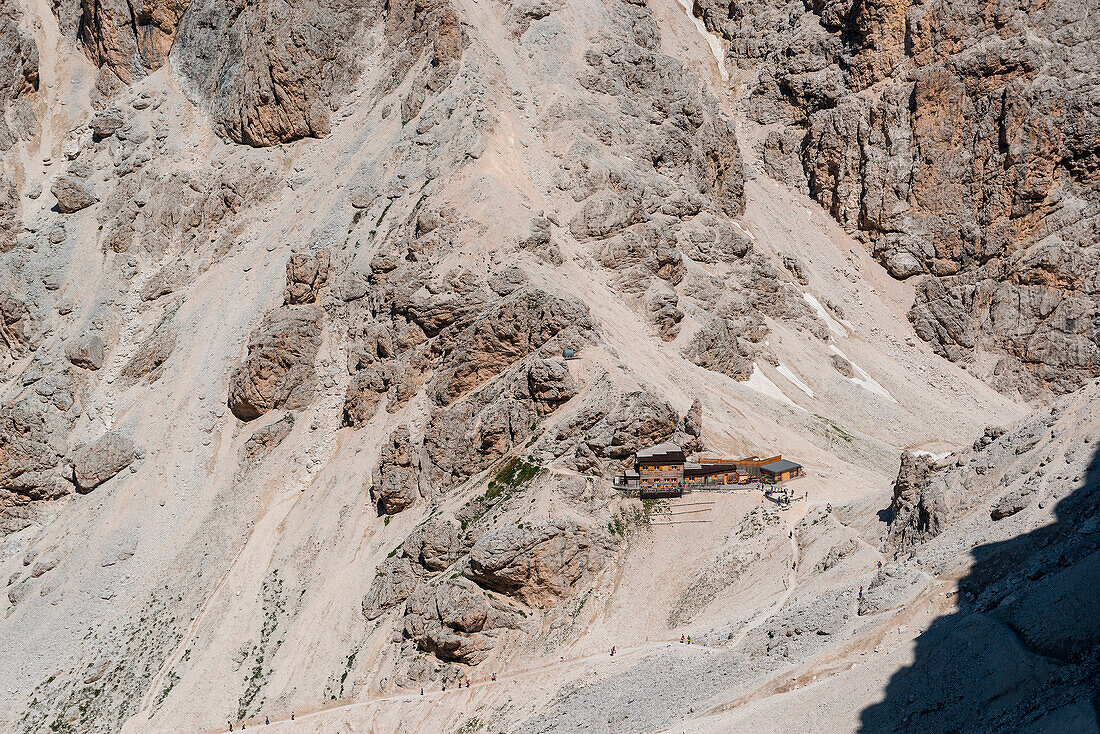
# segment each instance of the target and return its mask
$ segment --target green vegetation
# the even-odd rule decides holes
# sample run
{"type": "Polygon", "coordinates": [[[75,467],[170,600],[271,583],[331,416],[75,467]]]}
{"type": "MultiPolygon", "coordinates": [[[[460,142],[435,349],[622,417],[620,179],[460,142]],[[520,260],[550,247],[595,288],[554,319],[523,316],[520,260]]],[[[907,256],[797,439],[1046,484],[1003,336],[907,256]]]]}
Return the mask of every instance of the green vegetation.
{"type": "Polygon", "coordinates": [[[842,441],[850,444],[854,442],[855,436],[851,434],[830,419],[818,414],[814,414],[814,417],[818,419],[822,425],[822,435],[831,443],[834,441],[842,441]]]}
{"type": "Polygon", "coordinates": [[[507,498],[517,489],[533,479],[543,472],[543,468],[535,462],[534,457],[528,456],[526,460],[519,457],[510,457],[489,482],[485,493],[467,502],[458,514],[463,530],[477,521],[502,500],[507,498]]]}
{"type": "Polygon", "coordinates": [[[642,499],[640,508],[636,505],[621,508],[612,516],[612,520],[608,524],[608,532],[614,536],[626,537],[632,530],[651,525],[652,514],[662,512],[669,506],[667,501],[662,499],[642,499]]]}

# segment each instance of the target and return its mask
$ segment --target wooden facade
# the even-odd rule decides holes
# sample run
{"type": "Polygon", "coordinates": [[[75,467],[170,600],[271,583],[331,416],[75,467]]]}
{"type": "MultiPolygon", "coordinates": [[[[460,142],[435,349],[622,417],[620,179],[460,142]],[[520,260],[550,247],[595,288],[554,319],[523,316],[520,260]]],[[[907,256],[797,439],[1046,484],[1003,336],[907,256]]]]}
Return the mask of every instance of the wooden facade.
{"type": "Polygon", "coordinates": [[[663,443],[640,450],[636,453],[634,469],[612,480],[619,489],[638,489],[642,497],[659,497],[680,496],[685,490],[725,488],[760,481],[773,483],[803,475],[801,466],[778,455],[765,458],[752,457],[741,459],[730,459],[703,457],[695,461],[688,461],[680,446],[672,443],[663,443]]]}

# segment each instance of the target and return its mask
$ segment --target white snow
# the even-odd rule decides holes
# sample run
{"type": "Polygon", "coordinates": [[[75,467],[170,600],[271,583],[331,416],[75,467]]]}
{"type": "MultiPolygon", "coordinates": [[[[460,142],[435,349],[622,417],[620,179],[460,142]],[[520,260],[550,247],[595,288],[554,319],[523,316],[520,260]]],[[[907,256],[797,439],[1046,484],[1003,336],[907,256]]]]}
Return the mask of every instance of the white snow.
{"type": "Polygon", "coordinates": [[[708,45],[716,61],[720,75],[723,81],[729,81],[729,74],[725,66],[725,53],[720,40],[714,35],[707,30],[701,19],[697,18],[692,11],[692,3],[688,0],[678,0],[679,3],[700,34],[701,34],[708,45]]]}
{"type": "Polygon", "coordinates": [[[804,410],[784,394],[782,390],[773,382],[759,369],[758,365],[754,361],[752,375],[746,380],[740,383],[762,394],[794,407],[804,410]]]}
{"type": "Polygon", "coordinates": [[[834,345],[829,345],[830,350],[847,360],[852,366],[859,376],[850,378],[850,380],[861,387],[890,401],[895,403],[899,402],[892,395],[857,364],[846,356],[839,348],[834,345]]]}
{"type": "Polygon", "coordinates": [[[848,332],[837,320],[833,318],[818,300],[811,294],[803,292],[803,297],[822,321],[824,321],[829,329],[838,335],[847,336],[848,332]]]}
{"type": "Polygon", "coordinates": [[[777,368],[777,371],[789,380],[803,392],[811,398],[815,398],[813,391],[802,381],[797,377],[793,371],[784,364],[780,363],[777,368]]]}

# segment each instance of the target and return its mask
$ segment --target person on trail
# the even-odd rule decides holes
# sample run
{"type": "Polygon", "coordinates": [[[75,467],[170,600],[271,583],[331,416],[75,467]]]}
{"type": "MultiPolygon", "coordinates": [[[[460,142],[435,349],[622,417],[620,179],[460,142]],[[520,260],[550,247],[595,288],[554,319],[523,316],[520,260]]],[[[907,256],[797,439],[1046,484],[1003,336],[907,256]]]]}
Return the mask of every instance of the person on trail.
{"type": "Polygon", "coordinates": [[[610,655],[613,656],[614,656],[615,652],[615,648],[616,647],[612,646],[610,651],[610,655]]]}
{"type": "Polygon", "coordinates": [[[295,714],[292,710],[291,717],[291,721],[294,721],[295,719],[295,714]]]}
{"type": "Polygon", "coordinates": [[[467,679],[466,683],[466,687],[467,689],[470,688],[471,683],[469,679],[467,679]]]}
{"type": "Polygon", "coordinates": [[[685,637],[682,633],[680,640],[680,643],[684,643],[685,639],[685,637]]]}
{"type": "Polygon", "coordinates": [[[269,717],[267,716],[265,716],[265,725],[269,725],[270,723],[269,717]]]}
{"type": "Polygon", "coordinates": [[[858,597],[859,600],[862,600],[863,596],[863,587],[862,584],[859,588],[858,597]]]}
{"type": "Polygon", "coordinates": [[[689,634],[686,639],[686,644],[690,645],[691,643],[691,638],[689,634]]]}
{"type": "Polygon", "coordinates": [[[442,686],[442,691],[445,692],[446,692],[446,685],[444,682],[442,686]]]}
{"type": "Polygon", "coordinates": [[[229,732],[233,732],[234,731],[232,722],[229,722],[228,724],[229,728],[229,732]]]}
{"type": "Polygon", "coordinates": [[[497,677],[496,672],[492,673],[491,678],[492,681],[496,681],[497,677]]]}
{"type": "Polygon", "coordinates": [[[422,696],[424,695],[424,691],[423,686],[420,691],[420,695],[422,696]]]}
{"type": "Polygon", "coordinates": [[[878,561],[877,564],[877,569],[880,570],[881,570],[882,565],[881,561],[878,561]]]}

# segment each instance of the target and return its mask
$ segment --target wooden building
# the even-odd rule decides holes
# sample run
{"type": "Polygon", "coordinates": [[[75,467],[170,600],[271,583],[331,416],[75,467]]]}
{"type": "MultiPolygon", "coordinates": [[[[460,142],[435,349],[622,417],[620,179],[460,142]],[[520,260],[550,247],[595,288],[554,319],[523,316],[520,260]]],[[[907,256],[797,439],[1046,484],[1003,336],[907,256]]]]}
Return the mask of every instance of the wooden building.
{"type": "Polygon", "coordinates": [[[802,466],[792,461],[781,459],[777,460],[761,466],[760,470],[766,482],[775,483],[786,481],[798,477],[804,476],[804,474],[802,466]]]}
{"type": "Polygon", "coordinates": [[[801,466],[778,455],[766,458],[725,459],[705,457],[690,462],[679,445],[667,441],[636,452],[634,469],[614,478],[614,486],[621,489],[638,489],[642,497],[673,497],[694,489],[715,489],[761,481],[771,483],[780,482],[803,475],[801,466]]]}

